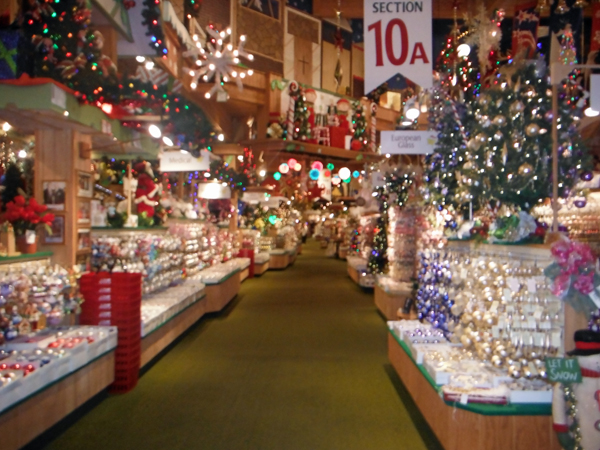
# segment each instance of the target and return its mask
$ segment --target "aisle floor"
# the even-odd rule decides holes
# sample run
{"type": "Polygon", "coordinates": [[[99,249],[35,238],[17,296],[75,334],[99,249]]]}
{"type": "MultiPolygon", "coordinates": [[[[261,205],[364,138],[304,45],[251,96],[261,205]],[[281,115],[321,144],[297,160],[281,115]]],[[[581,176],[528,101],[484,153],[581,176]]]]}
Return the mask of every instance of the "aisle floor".
{"type": "Polygon", "coordinates": [[[224,313],[204,318],[149,370],[144,374],[133,392],[106,398],[44,448],[59,450],[132,449],[147,450],[196,449],[225,450],[250,449],[405,450],[440,449],[387,361],[386,325],[374,306],[372,293],[365,293],[346,276],[346,262],[326,258],[315,242],[309,242],[293,266],[284,271],[270,271],[261,277],[244,282],[239,295],[224,313]]]}

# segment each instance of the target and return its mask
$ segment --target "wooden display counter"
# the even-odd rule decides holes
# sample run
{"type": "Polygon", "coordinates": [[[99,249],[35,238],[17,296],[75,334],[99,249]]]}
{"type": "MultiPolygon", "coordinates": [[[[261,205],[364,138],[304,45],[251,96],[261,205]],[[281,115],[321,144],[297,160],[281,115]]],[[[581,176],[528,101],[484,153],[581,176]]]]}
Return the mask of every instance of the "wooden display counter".
{"type": "Polygon", "coordinates": [[[240,273],[239,271],[240,282],[241,282],[245,281],[249,276],[250,271],[248,266],[247,268],[241,269],[240,273]]]}
{"type": "Polygon", "coordinates": [[[141,348],[140,369],[152,361],[155,357],[202,317],[206,313],[207,305],[206,295],[193,303],[163,324],[144,337],[141,342],[141,348]]]}
{"type": "Polygon", "coordinates": [[[5,450],[16,450],[22,447],[44,432],[113,383],[115,374],[115,357],[114,350],[107,353],[51,385],[42,391],[18,404],[0,415],[0,449],[5,450]]]}
{"type": "Polygon", "coordinates": [[[281,270],[287,268],[290,264],[290,256],[288,252],[279,252],[275,253],[271,253],[270,257],[269,266],[269,270],[281,270]]]}
{"type": "Polygon", "coordinates": [[[357,270],[353,267],[349,265],[347,267],[347,271],[349,276],[354,282],[358,284],[359,282],[359,274],[357,270]]]}
{"type": "Polygon", "coordinates": [[[297,248],[293,250],[289,250],[289,265],[293,265],[296,259],[299,252],[298,248],[297,248]]]}
{"type": "Polygon", "coordinates": [[[428,380],[425,375],[404,349],[393,334],[388,333],[388,355],[391,363],[425,419],[445,450],[510,450],[561,450],[555,433],[552,428],[552,418],[550,414],[550,405],[508,405],[448,404],[440,397],[440,393],[428,380]]]}
{"type": "Polygon", "coordinates": [[[348,250],[347,248],[340,248],[338,252],[338,258],[344,260],[347,258],[348,250]]]}
{"type": "Polygon", "coordinates": [[[397,320],[398,316],[398,310],[404,307],[406,300],[411,296],[411,291],[388,293],[378,284],[376,284],[374,288],[374,301],[376,306],[384,317],[388,320],[397,320]]]}
{"type": "Polygon", "coordinates": [[[261,263],[256,263],[255,261],[254,268],[254,277],[259,276],[265,273],[270,267],[270,260],[265,261],[267,262],[261,263]]]}
{"type": "Polygon", "coordinates": [[[206,312],[208,313],[222,311],[239,292],[241,283],[239,273],[239,271],[235,271],[225,278],[216,283],[211,283],[205,282],[206,286],[205,290],[206,294],[206,312]]]}

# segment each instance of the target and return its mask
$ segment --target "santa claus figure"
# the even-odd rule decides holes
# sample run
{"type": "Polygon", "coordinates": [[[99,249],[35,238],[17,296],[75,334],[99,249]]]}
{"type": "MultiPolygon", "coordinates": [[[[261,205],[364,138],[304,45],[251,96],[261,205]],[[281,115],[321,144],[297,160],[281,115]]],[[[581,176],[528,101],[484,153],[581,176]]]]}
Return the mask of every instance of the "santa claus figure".
{"type": "Polygon", "coordinates": [[[145,212],[147,217],[153,217],[155,213],[155,208],[157,204],[157,194],[159,190],[159,186],[154,181],[154,175],[149,162],[142,162],[135,165],[134,169],[138,174],[138,182],[134,201],[137,207],[137,213],[141,214],[145,212]]]}
{"type": "Polygon", "coordinates": [[[337,107],[337,114],[339,122],[339,126],[343,128],[349,132],[350,128],[350,123],[348,117],[351,109],[351,105],[348,100],[341,98],[343,99],[338,100],[336,105],[337,107]]]}
{"type": "MultiPolygon", "coordinates": [[[[576,401],[576,411],[575,420],[578,422],[581,436],[580,448],[586,449],[600,449],[600,333],[589,330],[580,330],[575,332],[575,351],[568,352],[568,356],[576,356],[581,370],[582,382],[571,384],[576,401]]],[[[574,436],[570,432],[571,420],[568,416],[563,384],[557,383],[554,388],[552,409],[554,430],[558,433],[558,437],[562,447],[566,450],[571,450],[576,448],[574,436]]]]}

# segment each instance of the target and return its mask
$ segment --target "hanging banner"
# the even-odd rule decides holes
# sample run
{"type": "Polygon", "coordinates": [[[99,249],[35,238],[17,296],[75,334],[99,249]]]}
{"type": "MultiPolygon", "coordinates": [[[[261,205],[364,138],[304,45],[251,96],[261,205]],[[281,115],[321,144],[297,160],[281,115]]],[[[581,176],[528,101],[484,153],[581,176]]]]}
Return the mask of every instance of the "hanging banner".
{"type": "Polygon", "coordinates": [[[382,131],[380,140],[381,142],[381,154],[412,154],[416,155],[423,154],[429,154],[433,153],[435,145],[437,141],[437,133],[433,131],[400,130],[394,131],[382,131]]]}
{"type": "Polygon", "coordinates": [[[331,201],[332,197],[332,190],[331,171],[326,169],[320,171],[319,177],[317,181],[317,186],[322,189],[320,197],[326,200],[331,201]]]}
{"type": "Polygon", "coordinates": [[[592,52],[600,50],[600,3],[594,3],[591,5],[592,9],[592,18],[591,35],[590,52],[592,52]]]}
{"type": "Polygon", "coordinates": [[[202,151],[199,158],[195,158],[190,152],[170,151],[162,154],[160,160],[160,172],[188,172],[209,170],[210,159],[209,158],[209,151],[202,151]]]}
{"type": "Polygon", "coordinates": [[[370,92],[399,73],[424,89],[432,88],[432,0],[412,1],[394,1],[364,0],[364,30],[365,93],[370,92]]]}

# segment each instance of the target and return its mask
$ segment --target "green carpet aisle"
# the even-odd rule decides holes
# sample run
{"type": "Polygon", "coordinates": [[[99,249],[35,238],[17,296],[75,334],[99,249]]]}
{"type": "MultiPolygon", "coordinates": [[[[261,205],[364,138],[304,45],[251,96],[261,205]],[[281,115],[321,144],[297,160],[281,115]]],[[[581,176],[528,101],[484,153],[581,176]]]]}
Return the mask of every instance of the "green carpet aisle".
{"type": "MultiPolygon", "coordinates": [[[[261,278],[246,281],[233,305],[220,316],[204,319],[141,378],[135,390],[125,395],[108,397],[46,448],[60,450],[91,450],[250,449],[406,450],[437,449],[437,444],[424,442],[408,413],[386,357],[386,327],[374,307],[372,294],[363,293],[347,276],[345,262],[327,259],[314,242],[309,242],[293,266],[282,272],[270,271],[261,278]]],[[[422,430],[423,437],[428,440],[427,432],[422,430]]]]}

